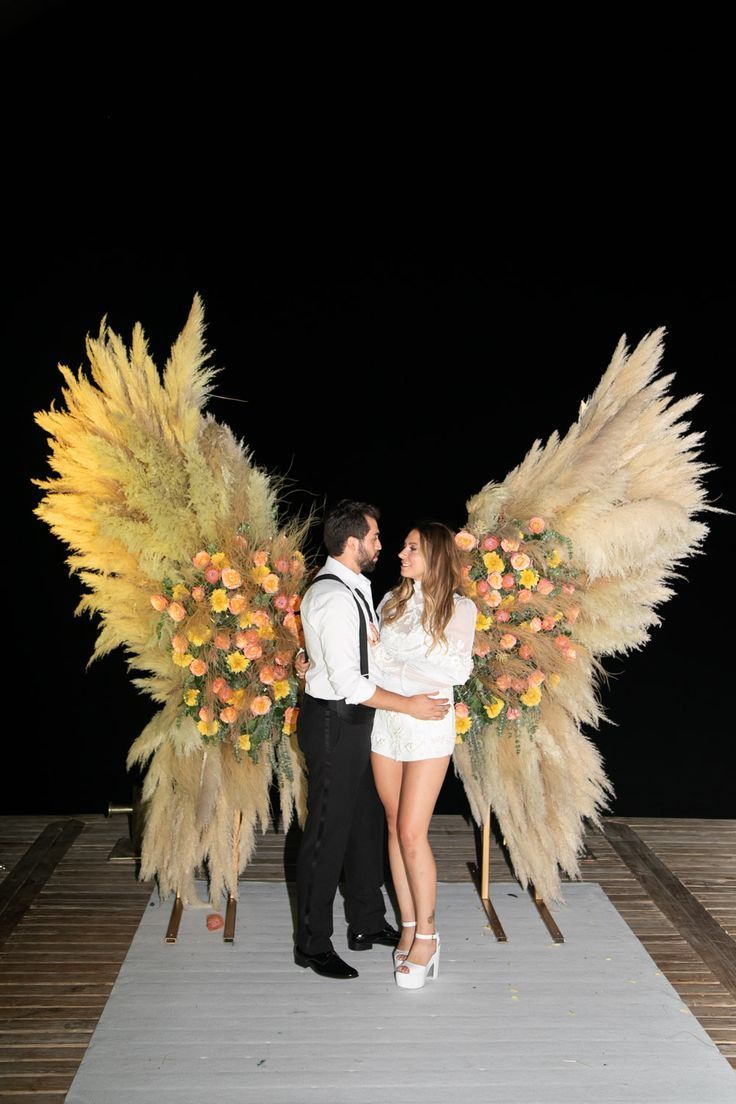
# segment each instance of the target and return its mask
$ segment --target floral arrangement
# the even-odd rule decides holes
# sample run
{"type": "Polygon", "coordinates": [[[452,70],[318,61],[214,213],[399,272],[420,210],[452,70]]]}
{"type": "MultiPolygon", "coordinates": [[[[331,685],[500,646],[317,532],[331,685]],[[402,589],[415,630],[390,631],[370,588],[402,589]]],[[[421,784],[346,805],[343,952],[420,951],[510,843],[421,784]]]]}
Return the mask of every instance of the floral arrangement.
{"type": "Polygon", "coordinates": [[[273,749],[280,739],[295,732],[297,713],[297,680],[293,672],[294,654],[303,641],[299,612],[300,594],[305,571],[304,558],[283,536],[254,548],[247,537],[247,526],[242,526],[227,552],[213,546],[199,550],[192,558],[192,570],[186,581],[163,580],[160,591],[150,596],[151,605],[162,614],[157,627],[159,639],[167,633],[172,662],[182,670],[181,714],[193,718],[205,744],[229,742],[238,760],[243,751],[255,762],[264,743],[273,749]]]}
{"type": "Polygon", "coordinates": [[[475,745],[488,724],[494,726],[498,734],[513,733],[518,747],[522,731],[532,736],[536,727],[545,686],[553,688],[560,682],[559,662],[573,662],[577,656],[572,627],[580,611],[574,596],[581,581],[572,568],[572,543],[559,532],[548,528],[543,517],[533,516],[525,525],[514,520],[503,523],[497,532],[474,533],[465,528],[454,537],[464,559],[465,593],[475,601],[477,609],[474,670],[468,682],[456,689],[456,742],[475,745]]]}

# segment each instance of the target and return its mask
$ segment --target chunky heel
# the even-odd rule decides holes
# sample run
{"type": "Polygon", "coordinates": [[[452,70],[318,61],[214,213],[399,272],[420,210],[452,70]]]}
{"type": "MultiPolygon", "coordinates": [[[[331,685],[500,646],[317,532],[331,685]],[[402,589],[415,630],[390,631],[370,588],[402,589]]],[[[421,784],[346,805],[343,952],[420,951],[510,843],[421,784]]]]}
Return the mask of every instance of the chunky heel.
{"type": "Polygon", "coordinates": [[[417,964],[406,958],[399,966],[406,967],[408,972],[404,972],[397,967],[395,974],[397,986],[406,989],[418,989],[425,985],[427,978],[437,979],[439,971],[440,945],[439,932],[429,934],[415,933],[415,940],[436,940],[436,950],[426,965],[417,964]]]}

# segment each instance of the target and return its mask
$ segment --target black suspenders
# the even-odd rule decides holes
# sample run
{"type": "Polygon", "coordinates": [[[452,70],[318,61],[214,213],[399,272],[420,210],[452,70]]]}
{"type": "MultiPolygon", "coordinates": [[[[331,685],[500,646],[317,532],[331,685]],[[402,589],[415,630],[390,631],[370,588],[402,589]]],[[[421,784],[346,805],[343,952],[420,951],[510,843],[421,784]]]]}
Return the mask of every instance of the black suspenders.
{"type": "Polygon", "coordinates": [[[373,616],[370,606],[365,597],[359,590],[354,590],[343,580],[338,575],[326,573],[316,576],[311,585],[323,580],[334,580],[343,584],[351,593],[358,609],[359,617],[359,632],[360,662],[361,676],[369,677],[367,625],[361,604],[357,597],[361,598],[367,612],[369,620],[373,623],[373,616]]]}

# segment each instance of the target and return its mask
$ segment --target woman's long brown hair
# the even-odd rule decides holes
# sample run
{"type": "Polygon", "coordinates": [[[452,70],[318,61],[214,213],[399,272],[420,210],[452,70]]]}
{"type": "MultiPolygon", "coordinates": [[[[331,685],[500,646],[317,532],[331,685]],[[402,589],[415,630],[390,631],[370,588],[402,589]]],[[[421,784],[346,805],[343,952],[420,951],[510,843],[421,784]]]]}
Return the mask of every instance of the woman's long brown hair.
{"type": "MultiPolygon", "coordinates": [[[[412,526],[421,536],[421,551],[425,560],[425,572],[421,582],[424,601],[422,625],[433,641],[432,647],[441,642],[446,643],[445,630],[454,612],[455,606],[455,594],[461,590],[463,579],[461,558],[451,530],[441,522],[422,522],[412,526]]],[[[403,577],[383,607],[381,621],[389,623],[402,616],[407,603],[414,590],[414,580],[403,577]]]]}

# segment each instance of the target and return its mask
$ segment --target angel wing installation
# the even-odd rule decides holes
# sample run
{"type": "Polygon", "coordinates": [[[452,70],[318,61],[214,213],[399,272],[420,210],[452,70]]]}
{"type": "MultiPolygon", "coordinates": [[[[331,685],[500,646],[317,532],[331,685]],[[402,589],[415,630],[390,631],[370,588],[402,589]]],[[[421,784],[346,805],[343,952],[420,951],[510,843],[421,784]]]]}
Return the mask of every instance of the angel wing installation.
{"type": "Polygon", "coordinates": [[[237,877],[252,855],[256,828],[269,822],[269,789],[276,774],[286,827],[295,809],[304,816],[303,774],[293,738],[298,688],[291,668],[300,633],[297,610],[305,567],[300,545],[307,525],[291,521],[280,529],[277,516],[279,483],[253,464],[250,454],[227,427],[203,412],[215,374],[204,348],[202,303],[196,296],[187,323],[173,347],[162,378],[150,357],[140,324],[134,328],[130,350],[103,322],[98,339],[86,340],[92,379],[63,367],[65,411],[38,412],[36,420],[49,436],[53,479],[34,481],[46,492],[35,512],[72,551],[67,562],[87,590],[77,609],[100,617],[101,627],[92,660],[122,646],[130,667],[145,673],[132,681],[162,706],[132,745],[127,764],[148,764],[143,795],[147,808],[140,878],[157,877],[162,897],[177,890],[185,903],[195,903],[194,870],[207,861],[211,900],[217,903],[224,889],[237,898],[237,877]]]}
{"type": "Polygon", "coordinates": [[[673,377],[658,375],[665,330],[657,329],[630,351],[623,337],[590,401],[581,404],[578,420],[561,440],[555,432],[544,446],[537,440],[525,458],[501,483],[488,483],[468,503],[467,526],[455,539],[467,557],[468,588],[478,607],[474,673],[461,691],[456,713],[458,741],[453,759],[478,824],[485,822],[490,805],[498,818],[517,877],[547,903],[561,898],[560,871],[577,878],[585,818],[597,824],[612,792],[598,750],[580,728],[584,724],[596,727],[605,716],[597,692],[603,672],[602,658],[641,648],[660,619],[655,609],[670,597],[679,565],[700,547],[708,528],[695,515],[709,509],[701,479],[710,468],[697,458],[702,434],[690,432],[684,417],[702,397],[696,394],[674,402],[668,392],[673,377]]]}
{"type": "MultiPolygon", "coordinates": [[[[78,607],[102,621],[93,660],[122,645],[130,667],[145,673],[133,682],[162,706],[129,750],[128,763],[148,764],[143,791],[148,805],[140,878],[157,877],[163,897],[177,889],[185,901],[195,901],[194,870],[207,862],[213,903],[224,890],[237,898],[237,877],[253,854],[256,827],[268,824],[270,786],[277,777],[286,828],[294,810],[304,819],[305,780],[293,738],[298,701],[292,662],[300,636],[298,606],[306,579],[302,543],[308,523],[278,521],[279,482],[259,469],[229,428],[203,412],[215,373],[204,350],[202,305],[198,297],[161,377],[138,324],[129,350],[103,323],[98,339],[86,341],[92,379],[63,367],[65,408],[35,415],[50,439],[52,479],[36,482],[46,492],[36,512],[71,550],[68,563],[87,590],[78,607]]],[[[484,823],[491,805],[502,828],[516,875],[546,902],[560,899],[560,871],[576,878],[585,819],[597,822],[611,792],[599,753],[580,726],[596,726],[604,715],[597,693],[604,657],[642,647],[659,618],[655,608],[671,596],[678,567],[702,543],[708,529],[695,516],[708,508],[701,479],[709,468],[697,458],[701,439],[683,419],[701,396],[673,401],[668,394],[672,376],[658,376],[664,331],[656,330],[629,352],[623,337],[596,391],[565,437],[534,444],[524,461],[500,483],[489,483],[469,501],[467,525],[455,538],[466,556],[467,590],[478,606],[474,672],[457,694],[455,764],[477,823],[484,823]]]]}

